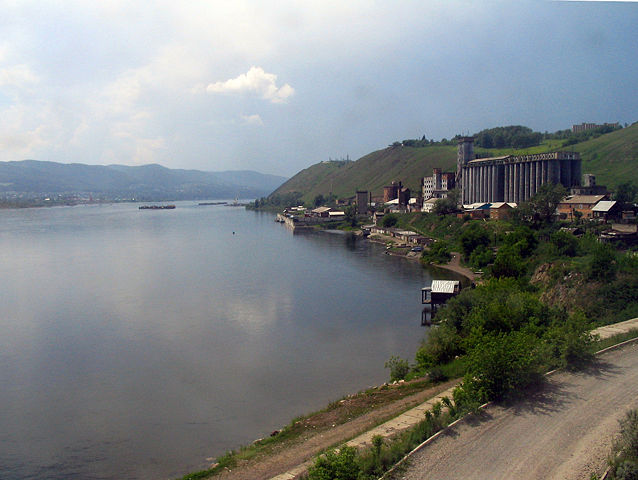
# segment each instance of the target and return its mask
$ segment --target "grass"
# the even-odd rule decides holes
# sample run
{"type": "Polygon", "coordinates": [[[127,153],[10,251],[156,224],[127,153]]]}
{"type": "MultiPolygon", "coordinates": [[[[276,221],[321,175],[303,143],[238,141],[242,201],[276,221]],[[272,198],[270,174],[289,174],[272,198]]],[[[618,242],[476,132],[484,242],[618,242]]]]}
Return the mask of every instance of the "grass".
{"type": "Polygon", "coordinates": [[[599,351],[604,349],[638,337],[638,329],[634,329],[624,333],[618,334],[608,338],[594,342],[593,346],[595,351],[599,351]]]}
{"type": "MultiPolygon", "coordinates": [[[[421,379],[390,386],[386,385],[368,389],[332,402],[322,410],[295,418],[275,435],[260,439],[235,451],[228,452],[215,460],[214,467],[185,475],[180,480],[198,480],[212,477],[220,473],[227,468],[232,468],[241,462],[245,462],[270,454],[274,451],[296,441],[308,432],[316,433],[336,425],[340,425],[365,414],[373,410],[435,385],[422,377],[421,379]]],[[[387,420],[383,418],[380,423],[387,420]]]]}

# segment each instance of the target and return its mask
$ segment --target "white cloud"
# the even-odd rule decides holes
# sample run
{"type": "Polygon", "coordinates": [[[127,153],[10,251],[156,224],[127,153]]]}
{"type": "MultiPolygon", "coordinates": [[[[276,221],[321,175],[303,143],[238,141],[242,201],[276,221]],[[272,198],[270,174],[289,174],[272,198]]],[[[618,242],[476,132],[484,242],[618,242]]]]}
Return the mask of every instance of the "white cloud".
{"type": "Polygon", "coordinates": [[[26,84],[34,84],[38,82],[38,78],[30,69],[27,65],[22,64],[0,69],[0,86],[7,86],[20,87],[26,84]]]}
{"type": "Polygon", "coordinates": [[[241,121],[243,125],[252,125],[263,126],[264,124],[261,118],[258,114],[255,114],[251,115],[242,115],[241,117],[241,121]]]}
{"type": "Polygon", "coordinates": [[[278,88],[277,83],[277,75],[271,73],[267,73],[260,67],[252,66],[247,73],[242,74],[235,78],[210,84],[206,88],[207,93],[250,93],[259,95],[263,99],[268,100],[274,103],[283,103],[296,92],[288,83],[278,88]]]}

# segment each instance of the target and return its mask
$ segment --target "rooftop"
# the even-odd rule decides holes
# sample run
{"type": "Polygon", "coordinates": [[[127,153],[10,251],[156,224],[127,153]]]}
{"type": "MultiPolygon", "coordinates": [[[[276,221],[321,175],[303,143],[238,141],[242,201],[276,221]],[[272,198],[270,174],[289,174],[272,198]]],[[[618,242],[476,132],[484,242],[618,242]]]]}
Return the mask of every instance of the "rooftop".
{"type": "Polygon", "coordinates": [[[430,289],[432,293],[447,293],[451,294],[458,290],[460,286],[460,282],[455,280],[432,280],[431,288],[426,287],[421,290],[426,290],[430,289]]]}
{"type": "Polygon", "coordinates": [[[574,195],[572,196],[568,196],[559,203],[568,204],[595,204],[601,201],[607,195],[574,195]]]}
{"type": "Polygon", "coordinates": [[[606,201],[600,200],[592,209],[592,211],[601,212],[609,212],[614,206],[617,202],[615,201],[606,201]]]}

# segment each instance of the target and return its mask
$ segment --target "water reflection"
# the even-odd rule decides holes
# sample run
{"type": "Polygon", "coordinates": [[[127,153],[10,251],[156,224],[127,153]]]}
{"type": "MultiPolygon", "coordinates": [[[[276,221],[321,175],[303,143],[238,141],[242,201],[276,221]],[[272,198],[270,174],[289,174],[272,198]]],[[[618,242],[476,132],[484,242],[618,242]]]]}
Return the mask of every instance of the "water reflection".
{"type": "Polygon", "coordinates": [[[343,395],[384,381],[388,376],[382,365],[390,355],[413,356],[423,332],[420,326],[420,289],[430,278],[417,263],[386,257],[380,247],[348,235],[328,233],[294,236],[268,216],[229,207],[198,208],[182,204],[174,211],[140,212],[135,205],[96,206],[7,212],[0,229],[0,293],[4,310],[0,320],[0,406],[0,478],[167,478],[203,466],[204,459],[248,442],[286,424],[295,415],[315,409],[343,395]]]}

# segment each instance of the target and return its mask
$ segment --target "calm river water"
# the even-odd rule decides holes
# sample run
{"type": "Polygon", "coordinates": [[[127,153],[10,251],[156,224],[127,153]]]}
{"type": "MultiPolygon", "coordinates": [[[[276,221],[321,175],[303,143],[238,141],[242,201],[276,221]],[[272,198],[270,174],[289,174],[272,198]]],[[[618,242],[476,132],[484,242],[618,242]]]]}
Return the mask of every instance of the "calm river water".
{"type": "Polygon", "coordinates": [[[206,460],[281,428],[296,415],[313,411],[344,395],[388,380],[384,362],[393,354],[412,359],[425,330],[420,326],[420,288],[431,281],[428,273],[413,262],[385,256],[381,247],[337,233],[294,235],[271,216],[226,206],[203,206],[183,201],[173,211],[141,211],[133,204],[0,211],[0,479],[123,479],[172,478],[206,466],[206,460]]]}

